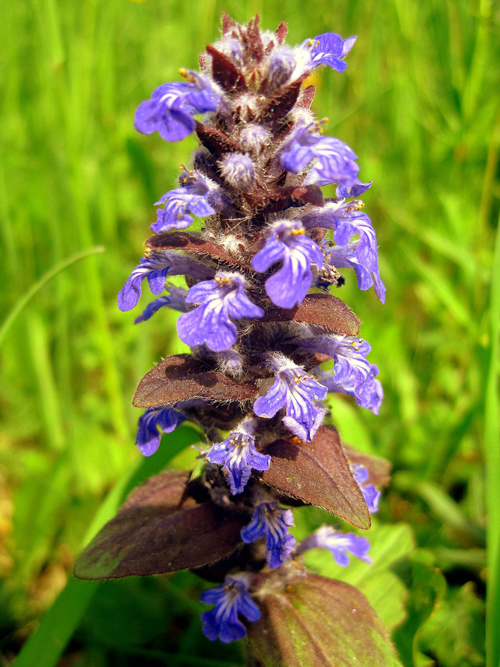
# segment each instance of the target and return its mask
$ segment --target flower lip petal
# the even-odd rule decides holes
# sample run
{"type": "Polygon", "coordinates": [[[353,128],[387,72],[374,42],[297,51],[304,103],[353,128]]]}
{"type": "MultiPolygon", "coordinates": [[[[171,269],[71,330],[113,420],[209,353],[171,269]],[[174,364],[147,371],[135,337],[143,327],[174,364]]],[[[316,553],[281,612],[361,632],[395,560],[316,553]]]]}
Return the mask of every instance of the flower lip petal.
{"type": "Polygon", "coordinates": [[[315,242],[305,234],[305,230],[299,221],[284,220],[273,224],[268,228],[266,244],[254,257],[252,261],[252,267],[259,272],[263,272],[276,262],[282,260],[282,267],[266,281],[266,292],[275,305],[284,308],[291,308],[302,302],[313,282],[312,264],[316,266],[319,271],[323,264],[323,257],[320,249],[315,242]]]}
{"type": "Polygon", "coordinates": [[[234,495],[241,493],[244,489],[250,477],[252,469],[263,471],[269,469],[271,458],[270,456],[260,454],[255,447],[255,439],[250,435],[243,432],[235,431],[223,442],[214,444],[207,455],[207,459],[214,464],[218,464],[223,466],[223,472],[230,486],[231,493],[234,495]]]}
{"type": "Polygon", "coordinates": [[[246,633],[246,628],[237,617],[239,613],[252,623],[260,618],[260,611],[258,607],[249,595],[247,585],[243,577],[226,575],[224,584],[215,588],[203,591],[200,597],[200,601],[207,604],[215,604],[214,608],[201,614],[201,618],[203,625],[203,633],[212,641],[219,639],[225,643],[242,638],[246,633]]]}
{"type": "Polygon", "coordinates": [[[182,341],[192,347],[205,344],[213,351],[221,351],[228,350],[237,340],[238,331],[232,319],[251,318],[263,317],[264,312],[249,300],[245,293],[245,280],[243,276],[237,273],[228,273],[220,271],[216,275],[214,280],[201,282],[191,287],[186,297],[186,303],[191,304],[199,304],[194,308],[181,315],[177,322],[177,330],[182,341]]]}

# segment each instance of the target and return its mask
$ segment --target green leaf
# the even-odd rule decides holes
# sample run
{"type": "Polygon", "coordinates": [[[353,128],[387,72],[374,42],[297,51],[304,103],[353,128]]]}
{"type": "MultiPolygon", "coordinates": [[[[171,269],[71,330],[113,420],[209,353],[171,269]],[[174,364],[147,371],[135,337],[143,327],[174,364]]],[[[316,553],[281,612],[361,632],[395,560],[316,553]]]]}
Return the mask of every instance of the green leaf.
{"type": "Polygon", "coordinates": [[[80,260],[96,254],[104,252],[105,248],[101,246],[97,246],[76,254],[65,260],[59,263],[52,269],[45,273],[28,291],[17,303],[7,316],[0,326],[0,345],[8,331],[21,312],[43,287],[55,277],[66,269],[80,260]]]}
{"type": "Polygon", "coordinates": [[[484,667],[486,661],[484,641],[485,632],[484,603],[476,593],[474,583],[470,580],[461,589],[451,588],[444,599],[440,599],[432,615],[422,628],[419,634],[419,649],[434,656],[438,663],[451,667],[484,667]]]}
{"type": "Polygon", "coordinates": [[[250,644],[257,657],[265,667],[361,667],[394,667],[400,665],[386,630],[382,622],[361,592],[343,582],[330,580],[313,574],[294,571],[288,578],[275,572],[270,575],[258,595],[261,620],[248,626],[250,644]]]}
{"type": "Polygon", "coordinates": [[[398,564],[397,570],[409,589],[409,594],[406,605],[407,617],[404,623],[394,631],[393,638],[405,667],[418,667],[418,642],[419,632],[422,626],[432,613],[439,598],[445,594],[446,584],[441,572],[430,563],[429,553],[424,551],[415,551],[406,562],[398,564]]]}

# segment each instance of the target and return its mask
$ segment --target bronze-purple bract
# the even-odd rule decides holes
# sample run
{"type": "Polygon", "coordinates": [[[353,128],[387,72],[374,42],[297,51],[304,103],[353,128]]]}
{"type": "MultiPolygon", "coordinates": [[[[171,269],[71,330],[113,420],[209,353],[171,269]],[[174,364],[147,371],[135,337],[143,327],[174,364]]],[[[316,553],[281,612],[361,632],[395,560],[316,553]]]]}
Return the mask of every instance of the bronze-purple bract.
{"type": "Polygon", "coordinates": [[[293,321],[323,327],[334,333],[354,336],[359,333],[359,320],[349,307],[341,299],[329,294],[316,293],[308,294],[297,308],[291,309],[271,308],[262,319],[262,321],[293,321]]]}
{"type": "Polygon", "coordinates": [[[333,667],[358,665],[362,667],[401,667],[384,625],[361,592],[346,583],[329,579],[299,570],[296,574],[280,579],[278,571],[269,574],[257,598],[261,615],[260,621],[248,625],[248,633],[251,646],[261,664],[265,667],[333,667]]]}
{"type": "Polygon", "coordinates": [[[337,432],[332,426],[321,426],[311,442],[302,442],[297,439],[275,441],[263,449],[263,453],[272,456],[270,469],[258,475],[268,485],[287,495],[297,498],[306,503],[322,507],[359,528],[368,529],[371,523],[369,511],[358,484],[352,474],[337,432]]]}
{"type": "Polygon", "coordinates": [[[75,576],[84,579],[106,579],[137,575],[150,575],[171,572],[181,569],[204,566],[229,556],[241,543],[240,530],[248,521],[247,515],[223,510],[209,500],[197,502],[187,485],[191,473],[183,472],[165,472],[151,478],[143,485],[133,491],[116,516],[105,525],[80,556],[75,567],[75,576]]]}
{"type": "Polygon", "coordinates": [[[133,406],[143,408],[157,407],[197,398],[215,402],[236,401],[240,402],[249,401],[256,398],[258,394],[258,389],[252,382],[240,383],[217,371],[208,369],[192,356],[188,355],[175,355],[164,360],[144,376],[140,382],[133,399],[133,406]]]}

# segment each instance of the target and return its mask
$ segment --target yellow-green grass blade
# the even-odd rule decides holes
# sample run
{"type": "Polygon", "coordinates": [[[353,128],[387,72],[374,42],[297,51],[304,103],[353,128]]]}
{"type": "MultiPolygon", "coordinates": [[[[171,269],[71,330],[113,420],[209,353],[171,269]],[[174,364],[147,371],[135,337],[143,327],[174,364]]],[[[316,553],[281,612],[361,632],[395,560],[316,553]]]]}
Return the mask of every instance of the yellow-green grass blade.
{"type": "Polygon", "coordinates": [[[484,439],[486,466],[486,497],[488,516],[488,526],[487,530],[488,546],[487,562],[488,566],[487,615],[487,654],[489,667],[497,667],[500,663],[500,635],[498,631],[500,624],[500,493],[499,489],[500,471],[500,436],[499,431],[500,407],[498,390],[499,368],[500,302],[500,221],[496,236],[494,260],[492,270],[490,302],[490,356],[485,401],[485,414],[484,439]]]}

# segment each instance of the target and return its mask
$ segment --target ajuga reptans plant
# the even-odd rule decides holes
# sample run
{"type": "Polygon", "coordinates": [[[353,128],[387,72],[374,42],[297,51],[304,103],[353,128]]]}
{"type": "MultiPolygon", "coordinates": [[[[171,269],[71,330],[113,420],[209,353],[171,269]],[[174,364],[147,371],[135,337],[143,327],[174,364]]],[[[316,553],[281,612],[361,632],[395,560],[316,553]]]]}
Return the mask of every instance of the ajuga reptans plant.
{"type": "Polygon", "coordinates": [[[134,322],[144,322],[165,307],[179,311],[177,334],[192,352],[164,359],[140,381],[133,404],[146,410],[140,418],[136,444],[145,457],[153,455],[160,445],[161,433],[170,433],[186,420],[197,425],[204,434],[198,473],[163,472],[135,491],[117,516],[86,549],[75,569],[78,576],[93,578],[160,573],[190,568],[217,585],[203,592],[201,601],[213,607],[202,614],[203,632],[211,640],[229,642],[248,634],[259,659],[267,665],[267,654],[278,656],[273,664],[331,664],[314,658],[316,644],[302,641],[303,662],[294,663],[296,636],[283,599],[300,611],[303,626],[312,610],[317,627],[330,628],[322,640],[326,653],[340,659],[347,645],[370,655],[370,665],[391,664],[395,656],[380,621],[361,594],[347,585],[306,572],[300,555],[311,548],[329,549],[337,563],[346,567],[351,555],[370,563],[368,539],[326,524],[299,544],[289,530],[294,523],[292,507],[314,504],[365,530],[381,496],[376,486],[387,482],[388,466],[342,445],[335,427],[325,424],[327,393],[338,392],[351,396],[358,405],[377,414],[383,397],[377,366],[367,360],[371,345],[359,336],[359,320],[331,290],[354,278],[362,291],[372,287],[382,303],[386,291],[379,274],[376,234],[359,198],[372,184],[359,181],[357,155],[344,142],[323,134],[325,122],[316,120],[310,110],[315,90],[306,80],[322,64],[342,73],[356,38],[326,32],[293,48],[285,45],[286,26],[282,23],[274,33],[260,31],[257,18],[244,27],[224,16],[221,40],[200,55],[200,72],[181,69],[182,81],[160,85],[135,113],[135,128],[144,135],[157,132],[164,141],[177,142],[194,132],[200,141],[187,167],[182,165],[178,185],[158,200],[157,216],[143,256],[118,295],[118,307],[125,312],[137,306],[145,277],[156,297],[134,322]],[[336,184],[336,198],[324,199],[321,186],[336,184]],[[202,232],[186,231],[197,217],[203,220],[202,232]],[[186,287],[174,286],[168,278],[184,275],[186,287]]]}

